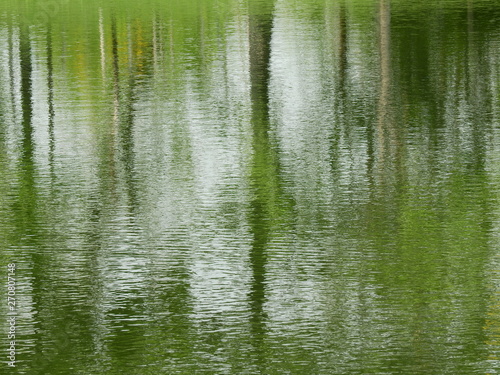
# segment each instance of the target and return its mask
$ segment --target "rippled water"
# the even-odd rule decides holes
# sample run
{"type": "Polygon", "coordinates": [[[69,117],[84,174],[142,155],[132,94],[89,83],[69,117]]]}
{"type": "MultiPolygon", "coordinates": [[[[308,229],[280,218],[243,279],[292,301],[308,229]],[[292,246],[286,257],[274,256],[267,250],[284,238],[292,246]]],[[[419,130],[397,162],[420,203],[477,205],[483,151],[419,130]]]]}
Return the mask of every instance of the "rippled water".
{"type": "Polygon", "coordinates": [[[9,311],[7,286],[1,295],[1,316],[16,318],[16,368],[9,367],[9,320],[1,319],[1,374],[482,374],[500,372],[500,257],[500,3],[486,0],[427,1],[377,0],[232,1],[228,0],[134,1],[3,0],[0,7],[0,273],[7,285],[8,264],[16,264],[16,310],[9,311]]]}

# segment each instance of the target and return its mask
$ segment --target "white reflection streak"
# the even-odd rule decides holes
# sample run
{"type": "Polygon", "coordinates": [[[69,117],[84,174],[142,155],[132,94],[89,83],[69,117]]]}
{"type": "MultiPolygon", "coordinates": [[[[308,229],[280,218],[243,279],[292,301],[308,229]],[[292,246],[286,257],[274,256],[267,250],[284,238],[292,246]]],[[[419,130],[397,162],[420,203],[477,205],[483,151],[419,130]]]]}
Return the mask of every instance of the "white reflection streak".
{"type": "Polygon", "coordinates": [[[101,62],[101,69],[103,81],[105,78],[105,64],[106,66],[105,50],[104,28],[102,9],[101,7],[99,10],[99,28],[100,42],[101,62]]]}
{"type": "Polygon", "coordinates": [[[16,117],[15,92],[15,82],[14,59],[14,27],[10,22],[8,29],[8,55],[9,75],[10,91],[11,107],[13,119],[15,122],[16,117]]]}

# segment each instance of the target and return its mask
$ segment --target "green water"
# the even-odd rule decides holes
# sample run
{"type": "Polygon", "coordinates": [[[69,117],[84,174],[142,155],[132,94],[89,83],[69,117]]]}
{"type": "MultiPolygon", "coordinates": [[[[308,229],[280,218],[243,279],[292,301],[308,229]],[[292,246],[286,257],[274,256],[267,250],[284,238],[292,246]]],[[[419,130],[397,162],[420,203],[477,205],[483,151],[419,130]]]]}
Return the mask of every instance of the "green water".
{"type": "Polygon", "coordinates": [[[162,375],[179,374],[500,374],[500,3],[495,0],[408,1],[404,0],[265,0],[103,1],[91,0],[1,0],[0,7],[0,274],[3,286],[0,295],[0,374],[162,375]],[[15,310],[9,310],[8,264],[15,264],[15,310]],[[10,317],[15,317],[15,367],[8,366],[10,317]]]}

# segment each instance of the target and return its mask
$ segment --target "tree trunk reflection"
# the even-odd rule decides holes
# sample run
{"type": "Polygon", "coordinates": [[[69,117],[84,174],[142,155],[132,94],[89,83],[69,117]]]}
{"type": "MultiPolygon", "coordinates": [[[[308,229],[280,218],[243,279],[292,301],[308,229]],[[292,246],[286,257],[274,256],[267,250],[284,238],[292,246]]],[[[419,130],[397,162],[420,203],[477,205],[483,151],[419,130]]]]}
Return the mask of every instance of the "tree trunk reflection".
{"type": "MultiPolygon", "coordinates": [[[[279,191],[277,178],[278,174],[278,157],[275,146],[270,138],[269,107],[269,70],[271,46],[272,20],[272,4],[262,13],[255,14],[251,12],[249,17],[250,59],[250,84],[252,108],[252,125],[253,135],[252,139],[253,155],[251,175],[253,198],[251,205],[250,224],[253,240],[250,255],[252,274],[252,282],[249,295],[251,306],[251,324],[256,356],[260,361],[263,357],[262,353],[264,342],[266,314],[264,309],[266,285],[267,247],[272,228],[279,191]]],[[[259,370],[263,370],[264,363],[258,361],[259,370]]]]}

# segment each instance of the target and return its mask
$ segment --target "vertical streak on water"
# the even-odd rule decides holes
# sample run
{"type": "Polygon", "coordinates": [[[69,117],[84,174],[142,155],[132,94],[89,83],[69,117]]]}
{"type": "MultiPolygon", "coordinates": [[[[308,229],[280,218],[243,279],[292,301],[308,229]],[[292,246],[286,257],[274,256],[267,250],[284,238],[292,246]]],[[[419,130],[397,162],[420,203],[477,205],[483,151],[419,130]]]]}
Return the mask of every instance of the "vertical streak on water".
{"type": "Polygon", "coordinates": [[[54,165],[55,143],[54,128],[54,116],[55,112],[54,107],[54,93],[53,70],[53,58],[52,35],[52,25],[49,21],[47,28],[47,75],[48,97],[48,109],[49,121],[48,125],[49,141],[49,163],[51,179],[51,183],[54,184],[55,180],[54,165]]]}
{"type": "Polygon", "coordinates": [[[13,26],[12,21],[9,21],[8,26],[8,47],[9,49],[8,54],[9,58],[8,62],[9,66],[9,74],[10,92],[12,119],[15,123],[16,118],[15,91],[15,83],[14,60],[14,30],[13,26]]]}
{"type": "Polygon", "coordinates": [[[123,117],[120,128],[120,136],[122,155],[122,160],[124,165],[125,175],[125,180],[130,206],[134,213],[137,201],[137,190],[134,184],[134,161],[135,157],[134,150],[134,108],[137,72],[135,68],[136,62],[134,52],[133,29],[130,21],[128,27],[128,37],[127,39],[129,60],[128,69],[128,81],[126,93],[124,100],[123,117]]]}
{"type": "Polygon", "coordinates": [[[203,11],[204,6],[204,2],[201,2],[201,7],[202,9],[199,15],[200,39],[199,48],[200,48],[199,52],[199,56],[201,56],[202,64],[204,67],[205,65],[205,61],[206,55],[205,50],[206,52],[205,41],[205,28],[204,9],[203,11]]]}
{"type": "Polygon", "coordinates": [[[35,313],[35,321],[34,326],[36,335],[34,355],[37,371],[44,371],[47,365],[46,352],[43,333],[44,329],[43,316],[45,312],[45,301],[43,297],[43,291],[44,259],[37,246],[36,239],[39,235],[36,235],[36,185],[34,173],[34,148],[32,116],[33,111],[32,90],[32,56],[29,25],[22,22],[19,26],[19,48],[21,92],[22,146],[20,172],[19,203],[16,220],[17,233],[16,244],[29,249],[33,279],[33,306],[35,313]]]}
{"type": "Polygon", "coordinates": [[[101,67],[102,79],[105,80],[106,61],[105,50],[105,41],[104,28],[104,24],[102,8],[99,8],[99,37],[100,49],[101,67]]]}
{"type": "Polygon", "coordinates": [[[174,24],[172,19],[170,19],[168,33],[169,31],[169,46],[170,58],[170,62],[171,66],[173,66],[175,61],[174,46],[174,24]]]}
{"type": "Polygon", "coordinates": [[[114,131],[116,134],[116,126],[118,122],[119,110],[119,84],[120,86],[119,77],[119,66],[118,45],[117,34],[116,19],[114,15],[113,16],[111,22],[112,49],[113,79],[113,87],[114,91],[113,102],[114,113],[113,122],[115,124],[114,131]]]}
{"type": "Polygon", "coordinates": [[[112,64],[113,68],[113,117],[111,133],[111,138],[109,143],[110,151],[109,163],[110,181],[112,185],[112,191],[115,192],[116,174],[117,174],[116,167],[116,155],[115,145],[119,119],[119,99],[120,101],[119,92],[119,67],[118,46],[116,22],[115,14],[111,19],[112,64]]]}
{"type": "MultiPolygon", "coordinates": [[[[251,11],[249,17],[250,91],[251,89],[252,116],[251,121],[253,133],[252,139],[253,155],[251,174],[251,180],[253,195],[249,220],[253,239],[250,254],[250,261],[252,272],[252,281],[249,294],[251,306],[251,325],[254,347],[260,372],[264,370],[263,352],[266,320],[266,314],[264,310],[264,304],[266,300],[266,280],[267,248],[272,228],[272,207],[277,188],[275,178],[277,159],[276,150],[269,137],[270,126],[269,119],[269,68],[271,49],[272,11],[256,14],[251,11]]],[[[272,3],[268,9],[272,10],[272,3]]]]}
{"type": "Polygon", "coordinates": [[[20,54],[21,76],[21,93],[22,115],[22,132],[23,136],[22,147],[22,168],[29,176],[30,187],[33,186],[32,182],[33,174],[33,147],[34,149],[33,138],[32,113],[33,112],[32,103],[32,72],[31,51],[29,30],[27,25],[21,25],[20,32],[20,54]]]}
{"type": "Polygon", "coordinates": [[[380,65],[380,88],[378,108],[377,135],[377,157],[379,164],[379,168],[383,168],[387,154],[391,150],[386,150],[387,144],[393,140],[394,134],[388,114],[390,110],[389,106],[391,65],[390,60],[390,0],[380,0],[379,9],[379,43],[380,65]]]}
{"type": "Polygon", "coordinates": [[[472,0],[467,0],[467,37],[466,60],[466,71],[467,92],[469,95],[468,101],[469,99],[469,103],[471,99],[470,95],[474,93],[474,87],[472,87],[472,72],[473,64],[472,66],[474,55],[473,57],[474,51],[473,39],[474,29],[474,11],[473,4],[472,0]]]}
{"type": "Polygon", "coordinates": [[[337,22],[332,26],[335,28],[337,43],[336,59],[337,63],[336,81],[335,90],[337,94],[334,97],[334,104],[336,120],[334,125],[335,127],[332,131],[332,135],[330,145],[330,163],[333,172],[338,172],[340,167],[339,162],[340,155],[339,150],[340,146],[341,130],[343,127],[343,121],[346,121],[344,114],[346,110],[347,78],[348,68],[348,50],[347,39],[348,33],[346,16],[345,1],[338,2],[333,12],[337,22]]]}
{"type": "Polygon", "coordinates": [[[396,189],[400,187],[404,164],[403,159],[402,128],[397,126],[396,117],[396,106],[393,89],[394,85],[392,77],[393,73],[391,49],[391,4],[390,0],[380,0],[379,5],[378,23],[379,31],[378,39],[379,47],[379,64],[380,84],[377,111],[375,148],[376,152],[376,170],[373,171],[376,177],[374,181],[377,187],[377,192],[384,196],[388,197],[392,202],[392,206],[396,208],[396,189]]]}
{"type": "Polygon", "coordinates": [[[155,13],[152,24],[153,38],[153,54],[154,70],[155,74],[158,70],[158,44],[159,46],[158,40],[159,36],[158,35],[158,25],[159,27],[158,15],[155,13]]]}
{"type": "MultiPolygon", "coordinates": [[[[474,108],[479,104],[477,100],[479,95],[476,95],[477,87],[483,81],[478,77],[479,69],[474,63],[479,60],[474,45],[474,6],[472,0],[467,0],[467,34],[466,57],[466,67],[465,72],[467,101],[471,109],[474,108]]],[[[482,123],[476,123],[471,130],[472,132],[472,137],[474,146],[478,146],[478,136],[481,132],[482,123]]],[[[474,154],[474,163],[480,162],[480,155],[474,154]]],[[[484,114],[478,114],[480,119],[484,114]]]]}
{"type": "Polygon", "coordinates": [[[485,52],[486,48],[481,48],[482,43],[477,37],[475,27],[475,15],[474,2],[471,0],[467,0],[467,35],[466,68],[467,101],[471,112],[471,117],[470,122],[473,123],[472,132],[472,140],[475,152],[471,155],[476,166],[483,170],[485,166],[485,149],[484,145],[485,135],[489,133],[487,125],[491,123],[491,100],[489,96],[483,94],[490,91],[490,85],[487,79],[490,73],[490,66],[489,61],[485,56],[485,52]]]}
{"type": "Polygon", "coordinates": [[[340,87],[345,88],[345,79],[347,67],[347,24],[346,17],[345,0],[339,3],[338,13],[339,11],[339,19],[338,26],[339,30],[338,39],[338,48],[339,70],[339,83],[340,87]]]}

